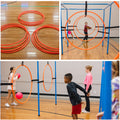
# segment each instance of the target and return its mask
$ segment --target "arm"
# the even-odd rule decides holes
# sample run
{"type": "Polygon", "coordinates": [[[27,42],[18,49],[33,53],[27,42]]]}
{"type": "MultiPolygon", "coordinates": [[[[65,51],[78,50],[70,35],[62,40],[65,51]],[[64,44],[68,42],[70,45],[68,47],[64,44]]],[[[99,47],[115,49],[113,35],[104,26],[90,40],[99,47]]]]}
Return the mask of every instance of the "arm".
{"type": "Polygon", "coordinates": [[[11,83],[12,81],[12,76],[13,78],[13,82],[17,80],[18,78],[18,76],[13,77],[13,74],[11,74],[10,77],[11,83]]]}
{"type": "Polygon", "coordinates": [[[87,93],[84,88],[75,83],[76,87],[77,88],[84,93],[87,94],[87,93]]]}
{"type": "Polygon", "coordinates": [[[91,29],[91,27],[87,26],[88,29],[91,29]]]}

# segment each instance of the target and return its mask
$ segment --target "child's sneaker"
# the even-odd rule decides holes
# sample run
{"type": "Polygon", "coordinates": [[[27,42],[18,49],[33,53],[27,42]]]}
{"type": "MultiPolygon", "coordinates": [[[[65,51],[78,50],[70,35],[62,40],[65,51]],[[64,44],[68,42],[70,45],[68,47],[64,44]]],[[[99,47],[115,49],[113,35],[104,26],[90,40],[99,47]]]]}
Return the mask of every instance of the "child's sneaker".
{"type": "Polygon", "coordinates": [[[16,106],[18,105],[18,104],[14,102],[12,103],[10,104],[16,106]]]}
{"type": "Polygon", "coordinates": [[[7,103],[5,103],[6,108],[7,107],[9,107],[11,106],[7,103]]]}
{"type": "Polygon", "coordinates": [[[83,108],[82,113],[89,113],[89,111],[87,111],[84,109],[83,108]]]}

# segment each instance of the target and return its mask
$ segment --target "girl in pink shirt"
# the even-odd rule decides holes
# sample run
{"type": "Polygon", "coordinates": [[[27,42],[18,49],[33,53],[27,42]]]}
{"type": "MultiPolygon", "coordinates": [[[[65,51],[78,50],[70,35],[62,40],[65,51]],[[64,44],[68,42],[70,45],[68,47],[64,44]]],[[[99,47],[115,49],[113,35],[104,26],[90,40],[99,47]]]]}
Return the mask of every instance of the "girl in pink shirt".
{"type": "MultiPolygon", "coordinates": [[[[88,65],[84,68],[86,68],[86,73],[87,73],[86,77],[84,81],[85,89],[88,94],[90,94],[91,88],[92,90],[92,86],[93,78],[91,73],[92,69],[92,66],[88,65]]],[[[81,111],[85,113],[90,112],[90,103],[89,96],[85,95],[86,103],[86,105],[85,110],[81,111]]]]}

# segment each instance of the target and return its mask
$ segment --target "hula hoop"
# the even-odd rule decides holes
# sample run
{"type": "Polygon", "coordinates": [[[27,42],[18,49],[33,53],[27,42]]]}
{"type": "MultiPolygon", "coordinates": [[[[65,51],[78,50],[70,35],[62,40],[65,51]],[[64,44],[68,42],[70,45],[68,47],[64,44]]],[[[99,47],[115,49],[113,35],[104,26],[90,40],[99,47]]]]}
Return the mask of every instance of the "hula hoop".
{"type": "Polygon", "coordinates": [[[30,75],[31,81],[31,87],[30,92],[28,98],[24,101],[22,102],[17,99],[14,92],[13,91],[13,85],[11,85],[12,89],[12,92],[15,99],[18,103],[22,104],[26,103],[29,99],[31,95],[33,83],[32,80],[32,75],[30,69],[25,65],[21,65],[17,66],[17,67],[14,72],[12,78],[12,82],[13,84],[13,79],[15,75],[17,69],[23,66],[27,69],[30,75]]]}
{"type": "Polygon", "coordinates": [[[48,92],[51,90],[53,82],[53,74],[52,67],[48,64],[46,64],[44,68],[43,75],[43,86],[45,91],[48,92]],[[49,67],[51,71],[51,79],[52,77],[50,88],[47,90],[44,83],[44,74],[47,66],[49,66],[49,67]]]}
{"type": "Polygon", "coordinates": [[[6,30],[6,29],[15,27],[23,29],[26,33],[25,33],[24,37],[16,42],[15,42],[8,44],[1,44],[1,53],[14,53],[19,51],[26,47],[30,41],[30,35],[27,29],[22,25],[14,23],[10,23],[12,24],[6,24],[1,26],[1,31],[6,30]]]}
{"type": "MultiPolygon", "coordinates": [[[[98,34],[99,29],[99,25],[96,19],[93,17],[89,15],[87,15],[88,17],[94,19],[98,26],[98,30],[94,37],[90,39],[86,40],[89,41],[90,41],[94,39],[98,34]]],[[[85,16],[84,15],[79,17],[78,17],[75,21],[73,25],[73,29],[74,27],[76,22],[79,18],[82,19],[80,18],[85,16]]],[[[73,32],[78,39],[82,41],[84,41],[84,40],[79,38],[76,34],[74,30],[73,32]]],[[[92,33],[96,30],[94,29],[92,33]]],[[[78,32],[80,33],[79,29],[78,32]]],[[[76,28],[77,30],[77,27],[76,28]]],[[[83,33],[83,35],[84,35],[84,34],[83,33]]]]}
{"type": "Polygon", "coordinates": [[[45,53],[52,54],[59,54],[59,48],[54,48],[46,45],[40,41],[37,34],[39,30],[47,28],[51,28],[56,30],[59,31],[59,28],[55,26],[57,26],[58,25],[54,25],[50,24],[51,25],[45,25],[36,29],[33,33],[32,36],[31,40],[34,46],[39,50],[45,53]]]}
{"type": "MultiPolygon", "coordinates": [[[[76,21],[76,26],[78,26],[78,24],[81,18],[81,16],[77,18],[76,21]]],[[[93,32],[97,29],[96,28],[95,26],[93,30],[90,34],[89,32],[88,36],[92,34],[93,33],[95,33],[93,32]]],[[[82,35],[84,35],[84,33],[81,33],[78,29],[78,27],[76,27],[76,30],[82,35]]],[[[92,15],[90,19],[93,21],[94,17],[93,19],[92,15]]],[[[98,22],[94,22],[94,23],[96,27],[96,23],[98,22]]],[[[91,16],[89,15],[85,17],[91,16]]],[[[84,14],[84,16],[85,16],[85,15],[84,14]]],[[[97,21],[97,20],[96,19],[96,21],[97,21]]]]}
{"type": "Polygon", "coordinates": [[[115,58],[114,57],[115,61],[117,59],[119,59],[119,52],[115,58]]]}
{"type": "Polygon", "coordinates": [[[118,6],[116,7],[120,8],[120,6],[118,2],[116,1],[113,2],[118,6]]]}
{"type": "MultiPolygon", "coordinates": [[[[97,47],[101,44],[105,37],[106,33],[106,28],[104,34],[104,35],[102,39],[97,45],[90,48],[80,48],[72,43],[67,36],[67,33],[66,28],[65,30],[65,35],[69,43],[74,47],[81,50],[89,50],[93,49],[97,47]]],[[[70,19],[75,15],[82,12],[86,12],[84,11],[79,11],[75,13],[70,16],[67,21],[65,25],[65,28],[67,27],[67,24],[70,19]]],[[[93,14],[99,17],[99,18],[103,23],[103,24],[105,28],[105,24],[103,20],[98,14],[91,11],[86,11],[93,14]]]]}
{"type": "Polygon", "coordinates": [[[29,26],[34,26],[39,25],[43,23],[45,19],[45,17],[41,12],[33,10],[27,10],[29,11],[25,11],[19,14],[18,19],[18,21],[22,24],[29,26]],[[21,19],[20,17],[25,14],[29,14],[27,13],[32,13],[37,14],[41,16],[42,16],[42,20],[34,22],[28,22],[21,19]]]}

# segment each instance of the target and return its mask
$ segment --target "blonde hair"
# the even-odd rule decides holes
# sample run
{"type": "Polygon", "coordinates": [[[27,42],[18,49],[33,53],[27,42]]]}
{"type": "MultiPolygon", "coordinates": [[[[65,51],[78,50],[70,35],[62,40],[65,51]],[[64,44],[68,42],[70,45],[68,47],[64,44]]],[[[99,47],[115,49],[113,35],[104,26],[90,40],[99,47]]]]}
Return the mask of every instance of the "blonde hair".
{"type": "Polygon", "coordinates": [[[90,65],[86,65],[88,66],[84,67],[90,71],[92,71],[92,67],[94,67],[90,65]]]}
{"type": "Polygon", "coordinates": [[[119,61],[113,61],[112,64],[112,69],[114,69],[114,72],[112,72],[112,76],[113,78],[119,76],[119,61]]]}

